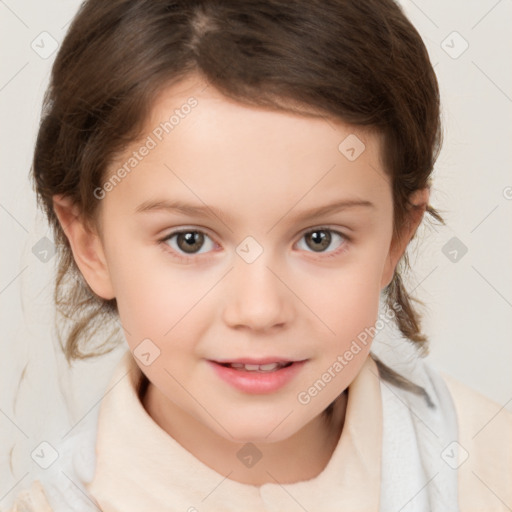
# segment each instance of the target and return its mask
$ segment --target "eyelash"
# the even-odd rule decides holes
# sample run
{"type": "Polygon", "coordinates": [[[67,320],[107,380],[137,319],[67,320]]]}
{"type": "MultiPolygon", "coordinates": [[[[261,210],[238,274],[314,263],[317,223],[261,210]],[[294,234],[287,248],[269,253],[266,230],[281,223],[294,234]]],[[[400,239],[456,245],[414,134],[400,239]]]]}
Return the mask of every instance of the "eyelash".
{"type": "MultiPolygon", "coordinates": [[[[200,233],[211,239],[215,243],[216,243],[205,231],[194,228],[187,228],[174,231],[170,233],[163,238],[157,241],[163,246],[163,250],[169,253],[171,252],[173,257],[178,259],[181,262],[188,263],[192,263],[192,261],[202,254],[198,254],[186,256],[177,252],[165,243],[177,235],[184,233],[196,232],[200,233]]],[[[326,231],[338,235],[343,239],[339,248],[315,259],[320,259],[322,260],[338,256],[347,250],[347,244],[352,240],[343,233],[325,226],[320,226],[308,230],[302,233],[300,239],[316,231],[326,231]]],[[[321,255],[325,253],[320,252],[315,254],[321,255]]],[[[212,256],[205,256],[208,259],[212,256]]]]}

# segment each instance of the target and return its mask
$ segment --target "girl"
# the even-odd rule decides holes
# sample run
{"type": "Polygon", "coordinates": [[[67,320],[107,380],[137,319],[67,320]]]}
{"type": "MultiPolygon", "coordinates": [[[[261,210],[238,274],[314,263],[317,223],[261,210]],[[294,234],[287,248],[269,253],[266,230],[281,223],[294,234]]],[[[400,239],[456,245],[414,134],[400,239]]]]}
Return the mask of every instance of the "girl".
{"type": "Polygon", "coordinates": [[[440,148],[439,90],[422,38],[392,0],[267,1],[193,0],[89,0],[82,5],[56,58],[35,151],[33,173],[38,196],[56,235],[60,257],[56,288],[57,307],[73,324],[63,345],[68,360],[95,356],[86,348],[93,336],[104,336],[107,351],[116,335],[101,331],[105,318],[118,318],[128,349],[117,367],[98,411],[88,415],[58,447],[42,445],[36,455],[50,463],[52,450],[59,455],[44,475],[18,496],[12,510],[194,511],[265,510],[455,511],[511,509],[511,445],[500,443],[512,426],[511,416],[487,399],[439,374],[399,342],[381,359],[371,350],[374,335],[393,321],[410,345],[425,354],[427,341],[401,276],[405,251],[426,212],[441,222],[441,217],[429,203],[429,178],[440,148]]]}

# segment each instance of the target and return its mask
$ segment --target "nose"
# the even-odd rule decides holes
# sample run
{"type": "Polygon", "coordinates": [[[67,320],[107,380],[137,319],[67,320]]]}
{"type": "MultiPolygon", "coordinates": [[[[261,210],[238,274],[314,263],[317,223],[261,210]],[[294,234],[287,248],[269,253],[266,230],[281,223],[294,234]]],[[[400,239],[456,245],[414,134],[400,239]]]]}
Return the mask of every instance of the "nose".
{"type": "Polygon", "coordinates": [[[291,322],[294,313],[293,294],[284,283],[286,281],[265,257],[265,253],[256,260],[250,264],[240,259],[235,264],[226,281],[224,312],[224,321],[230,327],[239,329],[246,328],[251,330],[266,331],[277,327],[284,328],[291,322]]]}

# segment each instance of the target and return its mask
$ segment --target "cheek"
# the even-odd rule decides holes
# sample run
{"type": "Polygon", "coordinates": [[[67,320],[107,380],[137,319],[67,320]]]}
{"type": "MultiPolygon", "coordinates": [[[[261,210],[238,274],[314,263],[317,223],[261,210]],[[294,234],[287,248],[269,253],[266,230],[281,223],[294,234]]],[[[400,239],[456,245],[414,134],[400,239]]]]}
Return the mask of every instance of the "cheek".
{"type": "Polygon", "coordinates": [[[161,333],[162,326],[155,325],[155,319],[161,319],[163,324],[166,320],[165,311],[173,312],[179,302],[176,286],[172,286],[167,280],[166,276],[154,263],[148,260],[148,255],[151,251],[144,247],[130,242],[129,236],[118,230],[109,240],[106,250],[106,254],[110,275],[116,298],[120,318],[127,335],[133,334],[137,336],[150,337],[161,333]]]}
{"type": "Polygon", "coordinates": [[[312,311],[336,333],[346,339],[346,336],[357,335],[361,330],[374,324],[378,315],[380,294],[380,286],[383,264],[383,257],[378,252],[372,257],[355,255],[343,265],[336,269],[330,269],[317,274],[315,278],[302,285],[301,291],[312,311]]]}
{"type": "Polygon", "coordinates": [[[177,337],[184,340],[184,329],[189,338],[196,336],[202,325],[198,318],[207,318],[208,312],[204,309],[211,291],[219,277],[210,273],[195,272],[186,268],[178,269],[170,263],[166,264],[165,254],[160,254],[160,249],[150,251],[145,249],[123,253],[117,252],[112,259],[111,274],[117,301],[120,319],[123,325],[128,343],[131,348],[145,338],[151,339],[161,345],[163,340],[170,342],[177,337]],[[157,253],[157,260],[153,257],[157,253]]]}
{"type": "Polygon", "coordinates": [[[318,324],[322,334],[318,339],[316,355],[319,359],[317,364],[311,367],[311,372],[306,380],[310,383],[326,379],[333,384],[326,387],[327,391],[322,394],[320,406],[324,407],[352,382],[364,363],[371,348],[373,329],[378,318],[380,293],[378,271],[361,263],[348,268],[326,283],[331,291],[321,297],[317,294],[314,307],[321,320],[318,324]],[[331,380],[331,376],[324,372],[335,374],[335,378],[331,380]]]}
{"type": "Polygon", "coordinates": [[[329,315],[329,325],[334,332],[337,340],[337,348],[342,349],[353,340],[357,338],[364,330],[374,325],[378,315],[380,293],[378,286],[369,280],[358,279],[357,276],[351,276],[345,280],[336,293],[323,307],[322,311],[329,315]]]}

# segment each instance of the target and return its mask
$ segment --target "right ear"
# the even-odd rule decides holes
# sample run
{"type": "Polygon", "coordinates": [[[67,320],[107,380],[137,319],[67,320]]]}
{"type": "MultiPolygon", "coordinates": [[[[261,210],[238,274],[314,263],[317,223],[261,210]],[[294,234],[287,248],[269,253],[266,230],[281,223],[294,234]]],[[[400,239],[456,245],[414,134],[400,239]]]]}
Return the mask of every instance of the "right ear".
{"type": "Polygon", "coordinates": [[[101,238],[96,231],[91,229],[83,220],[79,213],[78,209],[69,198],[61,195],[54,195],[53,200],[53,208],[61,226],[70,244],[75,262],[91,289],[101,298],[109,300],[115,297],[101,238]]]}

